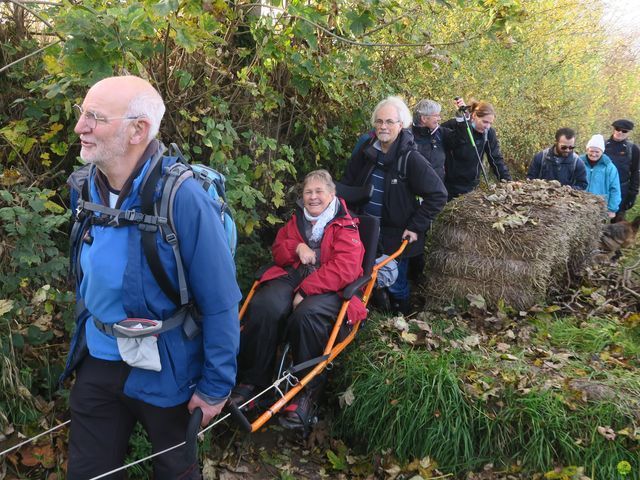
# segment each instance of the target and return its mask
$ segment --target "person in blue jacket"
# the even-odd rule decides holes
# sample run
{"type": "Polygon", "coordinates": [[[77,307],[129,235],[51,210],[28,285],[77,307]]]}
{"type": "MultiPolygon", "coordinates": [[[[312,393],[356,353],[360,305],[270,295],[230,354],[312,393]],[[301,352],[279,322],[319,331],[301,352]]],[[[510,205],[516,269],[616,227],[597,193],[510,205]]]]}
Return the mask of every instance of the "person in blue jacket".
{"type": "Polygon", "coordinates": [[[594,194],[603,196],[606,203],[609,218],[614,218],[619,208],[621,200],[621,190],[618,170],[610,158],[604,153],[605,145],[603,135],[597,134],[591,137],[586,147],[587,153],[580,157],[584,163],[586,168],[588,185],[586,191],[594,194]]]}
{"type": "MultiPolygon", "coordinates": [[[[241,296],[235,280],[235,268],[213,200],[193,178],[188,178],[178,189],[172,209],[180,254],[189,287],[190,302],[197,309],[199,332],[189,337],[180,326],[139,338],[118,338],[105,332],[116,330],[116,325],[132,325],[133,331],[148,323],[171,318],[177,308],[157,283],[143,253],[139,225],[115,227],[109,225],[91,224],[83,238],[78,255],[81,273],[76,280],[79,315],[69,357],[68,370],[75,368],[76,380],[70,395],[71,421],[67,478],[72,480],[91,478],[121,466],[125,458],[129,438],[137,421],[147,430],[154,453],[184,442],[191,412],[198,406],[203,412],[202,426],[220,413],[235,382],[239,339],[238,304],[241,296]]],[[[90,88],[82,104],[74,107],[79,118],[74,130],[80,137],[82,161],[96,166],[87,180],[90,202],[106,207],[140,211],[140,187],[153,159],[160,158],[164,148],[156,138],[165,107],[158,92],[145,80],[132,76],[105,78],[90,88]]],[[[200,469],[180,447],[153,458],[154,479],[201,479],[200,469]]],[[[158,258],[171,280],[176,282],[176,261],[171,247],[158,235],[158,258]]],[[[124,478],[124,472],[120,472],[108,478],[124,478]]]]}

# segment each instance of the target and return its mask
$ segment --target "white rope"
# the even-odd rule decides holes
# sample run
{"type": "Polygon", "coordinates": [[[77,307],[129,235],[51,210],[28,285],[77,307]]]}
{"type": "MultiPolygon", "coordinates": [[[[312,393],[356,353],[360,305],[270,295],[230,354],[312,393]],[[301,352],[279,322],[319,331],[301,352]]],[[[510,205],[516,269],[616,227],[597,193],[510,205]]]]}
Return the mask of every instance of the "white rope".
{"type": "MultiPolygon", "coordinates": [[[[155,453],[135,461],[99,475],[88,480],[97,480],[126,469],[173,450],[185,445],[187,441],[183,441],[164,450],[155,453]]],[[[279,390],[279,384],[293,376],[290,373],[281,378],[275,381],[275,382],[241,405],[240,408],[244,407],[263,395],[271,389],[274,388],[279,390]]],[[[231,415],[228,413],[200,431],[197,436],[199,436],[207,432],[207,431],[228,418],[231,415]]]]}
{"type": "MultiPolygon", "coordinates": [[[[185,445],[187,441],[184,441],[168,448],[112,470],[91,478],[90,480],[97,480],[126,469],[173,450],[185,445]]],[[[241,409],[263,395],[273,388],[277,390],[281,396],[284,396],[279,387],[285,380],[291,383],[290,378],[295,378],[292,374],[288,373],[275,382],[241,405],[241,409]]],[[[71,419],[67,421],[7,449],[0,453],[0,457],[25,445],[70,423],[71,419]]],[[[200,431],[197,436],[199,436],[207,432],[207,431],[228,418],[231,415],[228,413],[200,431]]]]}
{"type": "Polygon", "coordinates": [[[5,450],[0,453],[0,457],[8,453],[21,447],[22,446],[31,442],[66,425],[69,424],[71,420],[68,420],[39,434],[24,441],[5,450]]]}

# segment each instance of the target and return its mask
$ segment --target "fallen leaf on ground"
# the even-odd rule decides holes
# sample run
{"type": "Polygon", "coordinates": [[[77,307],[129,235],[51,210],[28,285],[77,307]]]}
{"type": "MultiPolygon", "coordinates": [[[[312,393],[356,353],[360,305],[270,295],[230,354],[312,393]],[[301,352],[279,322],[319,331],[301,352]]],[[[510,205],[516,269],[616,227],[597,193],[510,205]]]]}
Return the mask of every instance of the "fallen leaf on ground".
{"type": "Polygon", "coordinates": [[[600,426],[598,426],[597,429],[598,433],[604,437],[606,439],[611,441],[615,440],[616,436],[616,434],[611,427],[607,426],[606,427],[600,426]]]}

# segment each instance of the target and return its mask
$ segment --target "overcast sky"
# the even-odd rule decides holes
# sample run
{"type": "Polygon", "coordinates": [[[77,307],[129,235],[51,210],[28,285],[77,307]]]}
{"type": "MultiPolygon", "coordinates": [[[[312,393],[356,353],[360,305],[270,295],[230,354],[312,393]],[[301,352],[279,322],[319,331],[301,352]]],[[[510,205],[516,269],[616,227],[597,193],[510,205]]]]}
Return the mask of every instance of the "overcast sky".
{"type": "Polygon", "coordinates": [[[640,51],[640,0],[602,0],[605,6],[605,10],[604,21],[612,26],[616,31],[620,31],[631,36],[635,39],[635,45],[640,51]]]}

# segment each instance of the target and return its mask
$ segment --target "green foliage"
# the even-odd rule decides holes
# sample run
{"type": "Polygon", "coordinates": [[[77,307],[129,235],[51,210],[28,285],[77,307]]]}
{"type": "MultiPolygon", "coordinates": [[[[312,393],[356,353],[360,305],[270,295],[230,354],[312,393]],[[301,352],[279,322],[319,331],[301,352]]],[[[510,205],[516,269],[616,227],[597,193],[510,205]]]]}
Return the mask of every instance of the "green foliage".
{"type": "MultiPolygon", "coordinates": [[[[261,12],[247,4],[212,1],[197,2],[173,0],[126,2],[87,1],[27,5],[37,17],[8,2],[0,3],[0,66],[25,59],[0,75],[0,184],[11,188],[0,191],[0,264],[0,347],[2,367],[0,410],[20,424],[35,420],[34,395],[50,398],[64,354],[56,346],[71,327],[72,296],[65,282],[64,226],[68,217],[57,206],[66,195],[63,180],[75,165],[78,151],[72,109],[93,82],[110,75],[129,73],[147,78],[158,88],[168,106],[160,134],[165,142],[176,141],[190,160],[210,164],[227,175],[228,196],[242,236],[237,254],[238,278],[246,292],[256,267],[269,258],[264,246],[295,197],[295,184],[309,170],[324,166],[338,177],[359,134],[369,129],[368,117],[373,106],[387,94],[402,94],[410,105],[427,96],[443,103],[443,116],[452,113],[448,98],[458,95],[491,101],[498,110],[497,128],[505,154],[515,172],[521,174],[533,153],[552,141],[554,130],[562,125],[576,127],[582,139],[597,131],[606,132],[612,117],[640,117],[640,98],[635,93],[640,69],[626,38],[614,34],[599,24],[599,10],[586,0],[572,2],[505,0],[350,1],[339,3],[293,1],[261,12]],[[34,57],[24,57],[42,47],[48,48],[34,57]]],[[[478,360],[458,351],[424,360],[407,348],[381,358],[388,371],[378,368],[370,381],[359,375],[358,394],[386,394],[402,403],[402,409],[388,403],[380,413],[362,411],[357,414],[372,424],[387,445],[399,438],[398,449],[404,456],[430,442],[455,471],[489,458],[491,440],[506,442],[515,423],[531,426],[522,440],[537,448],[546,434],[554,441],[526,459],[532,465],[546,464],[557,449],[574,459],[568,436],[555,432],[555,425],[533,411],[534,407],[553,417],[561,411],[556,396],[534,392],[527,398],[512,396],[495,419],[470,400],[455,376],[478,360]],[[414,376],[436,389],[416,389],[414,376]],[[391,421],[394,428],[386,429],[380,420],[391,421]],[[416,423],[412,408],[421,416],[416,423]]],[[[568,345],[581,355],[614,349],[637,355],[637,330],[622,330],[605,317],[585,327],[570,320],[544,326],[553,345],[568,345]]],[[[603,446],[595,440],[611,474],[611,443],[603,446]]],[[[447,334],[460,341],[470,332],[457,328],[447,334]]],[[[448,326],[433,325],[441,334],[448,326]]],[[[358,422],[348,432],[360,432],[358,422]]],[[[638,460],[629,460],[635,473],[638,460]]],[[[359,359],[372,364],[361,351],[359,359]]]]}
{"type": "Polygon", "coordinates": [[[0,360],[1,370],[0,409],[18,424],[31,423],[41,415],[35,408],[37,397],[51,400],[57,388],[57,380],[62,370],[64,356],[54,340],[64,336],[65,330],[71,327],[71,318],[73,295],[68,292],[65,277],[67,263],[62,245],[66,245],[66,236],[62,228],[68,222],[68,213],[61,207],[52,201],[54,192],[17,185],[13,188],[0,190],[0,360]]]}
{"type": "Polygon", "coordinates": [[[51,200],[55,192],[48,190],[18,188],[15,192],[0,189],[0,220],[2,224],[2,235],[6,240],[0,277],[0,295],[20,298],[20,289],[33,285],[42,286],[44,282],[59,281],[66,272],[66,260],[58,248],[65,235],[61,228],[68,220],[68,212],[62,207],[51,200]]]}

